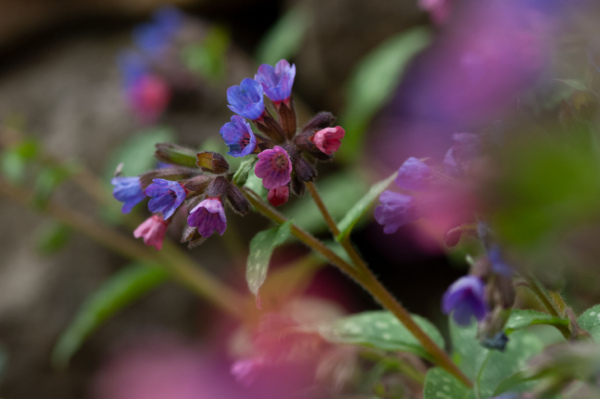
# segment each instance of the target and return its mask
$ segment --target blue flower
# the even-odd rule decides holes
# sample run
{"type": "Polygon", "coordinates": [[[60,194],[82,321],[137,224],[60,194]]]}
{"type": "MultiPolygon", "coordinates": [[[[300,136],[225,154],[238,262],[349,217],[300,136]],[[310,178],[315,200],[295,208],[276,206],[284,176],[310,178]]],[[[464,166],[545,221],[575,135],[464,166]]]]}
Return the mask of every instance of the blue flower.
{"type": "Polygon", "coordinates": [[[291,96],[291,92],[296,72],[296,68],[295,65],[290,65],[287,60],[282,59],[273,67],[267,64],[263,64],[259,67],[258,72],[255,76],[255,80],[261,84],[268,98],[275,102],[279,102],[287,100],[291,96]]]}
{"type": "Polygon", "coordinates": [[[161,212],[165,220],[172,216],[175,211],[183,202],[186,198],[187,194],[186,191],[179,182],[160,179],[153,179],[153,183],[146,188],[145,192],[147,196],[151,197],[148,206],[149,210],[153,213],[161,212]]]}
{"type": "Polygon", "coordinates": [[[397,177],[395,181],[398,186],[406,190],[419,191],[428,190],[432,174],[431,168],[417,158],[409,157],[402,165],[399,169],[397,177]]]}
{"type": "Polygon", "coordinates": [[[178,10],[172,7],[165,7],[156,11],[151,22],[136,26],[133,31],[133,40],[137,47],[150,54],[156,55],[163,51],[172,41],[174,36],[180,28],[183,22],[184,18],[183,14],[178,10]]]}
{"type": "Polygon", "coordinates": [[[116,177],[111,180],[111,184],[115,186],[113,190],[113,196],[119,201],[123,202],[122,213],[129,213],[133,207],[146,198],[146,197],[142,189],[140,179],[137,177],[116,177]]]}
{"type": "Polygon", "coordinates": [[[479,277],[473,276],[466,276],[459,279],[449,287],[442,299],[442,309],[445,314],[451,313],[457,325],[466,326],[470,325],[472,316],[479,321],[483,320],[487,313],[488,309],[485,299],[485,284],[479,277]]]}
{"type": "Polygon", "coordinates": [[[407,195],[396,193],[386,190],[381,194],[380,199],[381,204],[376,207],[374,214],[375,218],[379,224],[384,225],[384,233],[389,234],[393,234],[402,226],[417,220],[419,216],[415,206],[415,199],[412,197],[407,195]]]}
{"type": "Polygon", "coordinates": [[[117,62],[123,78],[123,83],[126,88],[133,85],[149,73],[149,69],[145,60],[140,54],[132,51],[126,51],[118,55],[117,62]]]}
{"type": "Polygon", "coordinates": [[[245,78],[239,86],[232,86],[227,91],[228,106],[232,111],[241,116],[253,120],[257,120],[262,116],[265,107],[264,102],[262,85],[253,79],[245,78]]]}
{"type": "Polygon", "coordinates": [[[226,123],[220,130],[220,134],[229,148],[228,154],[235,157],[242,157],[252,153],[256,147],[257,141],[256,137],[249,124],[244,118],[235,115],[231,117],[231,122],[226,123]]]}

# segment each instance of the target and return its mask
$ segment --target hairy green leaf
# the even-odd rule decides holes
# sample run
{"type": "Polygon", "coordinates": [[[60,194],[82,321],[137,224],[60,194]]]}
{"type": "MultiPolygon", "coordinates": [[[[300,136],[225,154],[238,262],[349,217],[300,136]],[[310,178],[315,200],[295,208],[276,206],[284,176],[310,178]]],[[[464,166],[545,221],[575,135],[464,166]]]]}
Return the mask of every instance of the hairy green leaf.
{"type": "Polygon", "coordinates": [[[426,375],[424,390],[424,399],[468,399],[475,398],[473,391],[469,389],[459,381],[452,375],[440,368],[436,367],[429,370],[426,375]]]}
{"type": "Polygon", "coordinates": [[[596,342],[600,342],[600,305],[596,305],[581,314],[577,321],[580,327],[589,332],[592,337],[596,342]]]}
{"type": "Polygon", "coordinates": [[[516,330],[525,328],[534,325],[544,324],[553,326],[559,329],[569,329],[569,323],[568,319],[558,317],[545,313],[538,312],[533,310],[527,310],[513,309],[509,319],[505,325],[504,329],[506,334],[510,334],[516,330]]]}

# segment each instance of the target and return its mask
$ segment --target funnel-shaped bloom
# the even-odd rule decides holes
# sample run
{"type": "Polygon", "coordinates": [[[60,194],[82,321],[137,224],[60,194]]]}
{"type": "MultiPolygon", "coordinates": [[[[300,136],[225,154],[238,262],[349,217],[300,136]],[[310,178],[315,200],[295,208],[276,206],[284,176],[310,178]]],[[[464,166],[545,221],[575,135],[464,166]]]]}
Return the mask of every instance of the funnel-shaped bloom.
{"type": "Polygon", "coordinates": [[[165,219],[167,219],[172,216],[175,211],[183,202],[186,198],[187,195],[186,190],[179,182],[160,179],[153,179],[153,183],[148,186],[145,191],[147,196],[151,197],[148,206],[150,211],[154,213],[161,211],[165,219]]]}
{"type": "Polygon", "coordinates": [[[264,106],[263,88],[261,84],[254,80],[246,77],[239,86],[232,86],[227,91],[227,99],[229,103],[228,107],[237,114],[251,120],[257,120],[263,115],[265,104],[264,106]]]}
{"type": "Polygon", "coordinates": [[[268,189],[274,189],[288,184],[291,180],[292,164],[288,154],[284,149],[278,146],[276,146],[272,149],[265,150],[258,154],[258,158],[259,160],[255,166],[255,175],[263,180],[263,186],[268,189]]]}
{"type": "Polygon", "coordinates": [[[381,204],[375,208],[374,216],[378,223],[384,226],[384,233],[389,234],[393,234],[402,226],[417,220],[419,216],[418,212],[415,206],[415,199],[410,196],[386,190],[381,194],[380,199],[381,204]]]}
{"type": "Polygon", "coordinates": [[[188,225],[192,227],[197,227],[198,233],[203,237],[208,237],[212,235],[215,230],[221,235],[223,235],[227,227],[227,223],[223,205],[219,198],[207,198],[194,207],[190,213],[187,220],[188,225]]]}
{"type": "Polygon", "coordinates": [[[169,222],[164,220],[161,215],[153,215],[136,228],[133,234],[135,238],[143,238],[145,244],[149,246],[154,246],[157,251],[161,249],[165,235],[169,225],[169,222]]]}
{"type": "Polygon", "coordinates": [[[142,189],[140,179],[137,177],[116,177],[111,180],[111,182],[114,186],[113,193],[114,198],[121,202],[123,202],[122,213],[129,213],[133,207],[146,198],[146,197],[142,189]]]}
{"type": "Polygon", "coordinates": [[[267,64],[263,64],[259,67],[258,72],[255,76],[255,80],[261,84],[268,98],[275,102],[281,102],[287,100],[291,96],[291,92],[296,72],[296,68],[295,65],[290,65],[287,60],[282,59],[273,67],[267,64]]]}
{"type": "Polygon", "coordinates": [[[257,141],[256,137],[251,128],[244,118],[235,115],[231,117],[231,122],[226,123],[220,130],[220,134],[229,148],[228,154],[235,157],[242,157],[252,153],[256,147],[257,141]]]}
{"type": "Polygon", "coordinates": [[[488,309],[485,299],[485,284],[479,277],[473,276],[466,276],[459,279],[449,287],[442,299],[442,309],[445,314],[452,314],[455,321],[458,325],[467,326],[471,323],[471,318],[474,317],[479,321],[483,320],[487,313],[488,309]]]}
{"type": "Polygon", "coordinates": [[[411,157],[406,160],[399,169],[397,177],[395,181],[398,186],[404,189],[414,191],[423,191],[428,189],[430,181],[432,177],[432,172],[429,166],[428,166],[417,158],[411,157]]]}

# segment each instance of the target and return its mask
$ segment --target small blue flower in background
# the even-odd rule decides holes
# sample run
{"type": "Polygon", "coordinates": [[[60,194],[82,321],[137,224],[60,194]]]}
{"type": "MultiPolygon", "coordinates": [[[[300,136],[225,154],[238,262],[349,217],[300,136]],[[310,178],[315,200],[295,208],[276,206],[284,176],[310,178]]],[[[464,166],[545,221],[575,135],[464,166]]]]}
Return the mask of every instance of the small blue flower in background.
{"type": "Polygon", "coordinates": [[[139,54],[133,51],[126,51],[118,55],[117,62],[123,78],[123,83],[125,87],[131,86],[138,82],[141,78],[149,73],[146,60],[139,54]]]}
{"type": "Polygon", "coordinates": [[[291,96],[291,92],[295,77],[296,71],[295,65],[291,65],[285,60],[281,60],[273,67],[267,64],[263,64],[259,67],[258,72],[255,76],[255,80],[261,84],[267,97],[275,102],[280,102],[288,100],[291,96]]]}
{"type": "Polygon", "coordinates": [[[134,42],[138,48],[150,54],[155,55],[159,54],[172,42],[173,38],[183,24],[184,16],[182,12],[172,7],[165,7],[159,9],[153,14],[153,18],[151,22],[146,23],[136,26],[133,31],[133,38],[134,42]]]}
{"type": "Polygon", "coordinates": [[[485,299],[485,284],[478,276],[466,276],[459,279],[449,287],[442,299],[442,309],[445,314],[451,314],[458,325],[467,326],[471,324],[472,317],[474,317],[479,321],[483,320],[488,312],[488,308],[485,299]]]}
{"type": "Polygon", "coordinates": [[[175,211],[184,201],[187,195],[186,191],[179,182],[165,180],[163,179],[153,179],[153,183],[148,186],[145,191],[146,196],[151,197],[148,206],[149,210],[153,213],[161,212],[165,220],[172,216],[175,211]]]}
{"type": "Polygon", "coordinates": [[[428,189],[432,175],[431,168],[417,158],[412,157],[407,159],[399,169],[397,177],[395,181],[398,186],[404,189],[414,191],[424,191],[428,189]]]}
{"type": "Polygon", "coordinates": [[[415,199],[410,196],[386,190],[381,194],[380,199],[381,204],[376,207],[374,213],[375,218],[378,223],[384,226],[384,234],[393,234],[401,227],[406,224],[416,221],[419,217],[418,213],[415,206],[415,199]]]}
{"type": "Polygon", "coordinates": [[[129,213],[135,205],[147,198],[142,189],[140,179],[137,177],[114,177],[110,183],[114,185],[113,194],[114,198],[121,202],[123,202],[122,213],[129,213]]]}
{"type": "Polygon", "coordinates": [[[229,103],[228,107],[237,114],[251,120],[257,120],[262,116],[265,106],[264,104],[263,89],[262,85],[255,80],[246,77],[239,86],[232,86],[227,91],[227,99],[229,103]]]}
{"type": "Polygon", "coordinates": [[[256,137],[249,124],[244,118],[235,115],[231,117],[231,122],[226,123],[220,130],[220,134],[229,148],[228,154],[235,157],[242,157],[252,153],[256,147],[257,141],[256,137]]]}

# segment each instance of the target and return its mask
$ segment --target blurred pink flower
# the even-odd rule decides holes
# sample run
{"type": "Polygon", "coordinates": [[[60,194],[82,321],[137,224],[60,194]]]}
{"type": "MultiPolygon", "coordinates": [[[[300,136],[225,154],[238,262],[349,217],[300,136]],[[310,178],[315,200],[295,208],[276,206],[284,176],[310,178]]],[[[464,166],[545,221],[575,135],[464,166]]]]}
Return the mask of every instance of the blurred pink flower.
{"type": "Polygon", "coordinates": [[[145,74],[129,85],[125,87],[126,97],[130,107],[141,123],[153,123],[163,114],[169,102],[171,96],[171,92],[170,88],[165,80],[157,75],[145,74]]]}

